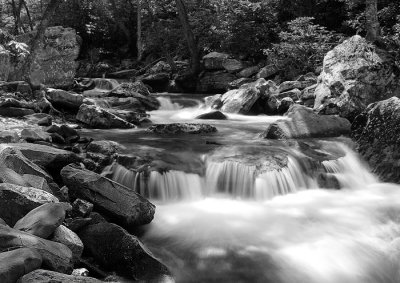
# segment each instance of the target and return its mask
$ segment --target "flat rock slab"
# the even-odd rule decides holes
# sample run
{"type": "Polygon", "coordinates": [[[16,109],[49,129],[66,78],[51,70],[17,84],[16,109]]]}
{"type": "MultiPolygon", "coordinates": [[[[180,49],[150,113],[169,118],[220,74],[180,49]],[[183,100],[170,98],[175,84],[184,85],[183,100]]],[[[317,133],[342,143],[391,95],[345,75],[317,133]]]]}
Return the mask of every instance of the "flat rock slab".
{"type": "Polygon", "coordinates": [[[18,249],[6,252],[0,253],[0,282],[5,283],[14,283],[21,277],[27,273],[39,268],[42,264],[42,258],[40,254],[33,249],[25,248],[18,249]]]}
{"type": "Polygon", "coordinates": [[[264,138],[275,139],[307,138],[332,137],[350,134],[351,123],[346,119],[333,115],[320,115],[316,113],[311,109],[307,107],[299,105],[293,105],[288,111],[287,115],[288,119],[284,120],[280,120],[270,125],[266,131],[262,135],[264,138]]]}
{"type": "Polygon", "coordinates": [[[14,229],[20,230],[42,238],[47,239],[63,222],[65,218],[67,211],[72,209],[71,205],[67,203],[46,203],[32,210],[26,215],[22,218],[14,225],[14,229]]]}
{"type": "Polygon", "coordinates": [[[42,190],[30,187],[24,187],[16,185],[6,183],[2,183],[0,186],[0,216],[9,226],[14,226],[17,221],[24,216],[33,209],[45,203],[58,202],[58,199],[51,194],[42,190]]]}
{"type": "Polygon", "coordinates": [[[203,124],[181,123],[173,123],[171,124],[157,124],[153,125],[147,129],[147,131],[152,133],[159,134],[196,134],[213,133],[217,132],[217,129],[213,126],[207,124],[203,124]]]}
{"type": "Polygon", "coordinates": [[[155,206],[131,189],[117,183],[94,172],[71,165],[69,165],[62,169],[61,174],[64,182],[70,190],[71,195],[87,200],[94,204],[95,209],[99,209],[103,211],[116,221],[126,226],[131,228],[136,226],[150,223],[154,216],[155,206]]]}
{"type": "Polygon", "coordinates": [[[40,269],[38,269],[23,276],[17,283],[59,283],[63,282],[74,283],[99,283],[104,282],[90,277],[78,276],[68,275],[51,271],[40,269]]]}
{"type": "Polygon", "coordinates": [[[73,271],[72,253],[70,249],[65,245],[40,238],[25,232],[20,231],[9,227],[0,225],[0,252],[2,252],[22,247],[29,248],[37,250],[42,257],[44,266],[51,270],[63,273],[69,273],[73,271]]]}

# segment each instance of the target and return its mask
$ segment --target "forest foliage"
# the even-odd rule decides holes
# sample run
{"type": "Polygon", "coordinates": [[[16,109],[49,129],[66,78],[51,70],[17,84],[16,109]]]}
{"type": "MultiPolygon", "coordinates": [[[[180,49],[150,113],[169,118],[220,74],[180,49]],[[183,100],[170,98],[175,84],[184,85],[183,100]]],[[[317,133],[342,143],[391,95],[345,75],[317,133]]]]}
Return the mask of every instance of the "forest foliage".
{"type": "MultiPolygon", "coordinates": [[[[327,50],[347,36],[358,34],[365,35],[365,0],[185,0],[187,15],[200,56],[212,51],[225,52],[238,58],[256,63],[263,62],[284,66],[290,62],[293,68],[306,72],[320,62],[327,50]]],[[[61,0],[56,12],[50,21],[50,25],[61,25],[75,28],[82,39],[81,58],[88,58],[94,62],[106,59],[116,59],[137,58],[139,51],[144,63],[162,57],[182,60],[190,57],[189,52],[176,6],[177,1],[171,0],[61,0]],[[140,41],[138,46],[138,33],[140,41]]],[[[36,29],[44,12],[49,0],[0,0],[0,43],[13,36],[36,29]]],[[[378,0],[378,15],[383,40],[399,45],[400,25],[400,0],[378,0]]]]}

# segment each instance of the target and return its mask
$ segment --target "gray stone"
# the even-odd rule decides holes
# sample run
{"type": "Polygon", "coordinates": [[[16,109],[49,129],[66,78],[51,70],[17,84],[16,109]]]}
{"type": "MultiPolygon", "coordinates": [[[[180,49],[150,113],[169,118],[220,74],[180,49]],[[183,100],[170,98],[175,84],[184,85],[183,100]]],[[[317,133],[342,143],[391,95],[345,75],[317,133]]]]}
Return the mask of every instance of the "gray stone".
{"type": "Polygon", "coordinates": [[[38,252],[33,249],[25,248],[20,248],[15,250],[0,253],[0,282],[5,283],[14,283],[21,277],[27,273],[39,268],[42,264],[42,257],[38,252]]]}
{"type": "Polygon", "coordinates": [[[28,233],[0,225],[0,252],[22,247],[29,248],[37,250],[42,257],[44,266],[51,270],[64,273],[69,273],[73,271],[72,252],[68,247],[62,244],[54,242],[32,235],[28,233]]]}
{"type": "Polygon", "coordinates": [[[73,257],[73,262],[75,263],[79,263],[79,261],[82,255],[84,247],[82,242],[76,233],[72,231],[63,225],[59,225],[55,230],[53,235],[50,240],[56,242],[61,243],[65,245],[72,251],[73,257]]]}
{"type": "Polygon", "coordinates": [[[237,74],[239,77],[244,78],[248,78],[258,73],[260,69],[258,66],[253,66],[244,69],[237,74]]]}
{"type": "Polygon", "coordinates": [[[82,104],[80,108],[76,117],[77,120],[85,124],[90,127],[95,128],[134,128],[134,125],[122,119],[106,110],[96,106],[82,104]]]}
{"type": "Polygon", "coordinates": [[[213,126],[205,124],[182,123],[173,123],[169,124],[155,124],[151,126],[147,129],[147,131],[152,133],[159,134],[174,135],[179,134],[197,134],[212,133],[217,132],[217,129],[213,126]]]}
{"type": "Polygon", "coordinates": [[[68,275],[47,270],[39,269],[22,276],[17,283],[59,283],[63,282],[74,283],[99,283],[104,282],[97,279],[89,277],[83,276],[68,275]]]}
{"type": "Polygon", "coordinates": [[[223,62],[224,64],[225,60],[229,58],[229,55],[224,53],[215,52],[211,52],[203,57],[203,61],[204,67],[206,70],[220,70],[224,69],[223,62]]]}
{"type": "Polygon", "coordinates": [[[147,200],[132,190],[91,171],[74,166],[69,165],[62,169],[61,174],[64,182],[70,190],[70,194],[88,201],[94,204],[95,208],[103,211],[115,220],[128,227],[134,227],[148,223],[154,218],[155,206],[147,200]]]}
{"type": "Polygon", "coordinates": [[[304,106],[294,104],[289,110],[287,114],[287,119],[278,121],[270,125],[267,130],[263,133],[263,137],[271,139],[280,139],[303,138],[331,137],[350,134],[350,123],[347,119],[332,115],[320,115],[316,113],[311,109],[304,106]]]}
{"type": "Polygon", "coordinates": [[[45,203],[51,203],[58,202],[58,199],[51,194],[42,190],[30,187],[24,187],[16,185],[6,183],[2,183],[0,186],[0,217],[6,221],[9,225],[14,226],[16,222],[24,216],[33,209],[40,206],[45,203]]]}
{"type": "Polygon", "coordinates": [[[78,110],[83,101],[84,98],[82,94],[75,93],[70,91],[67,91],[59,89],[54,89],[51,88],[47,89],[46,94],[49,100],[55,107],[59,107],[63,109],[69,109],[78,110]]]}

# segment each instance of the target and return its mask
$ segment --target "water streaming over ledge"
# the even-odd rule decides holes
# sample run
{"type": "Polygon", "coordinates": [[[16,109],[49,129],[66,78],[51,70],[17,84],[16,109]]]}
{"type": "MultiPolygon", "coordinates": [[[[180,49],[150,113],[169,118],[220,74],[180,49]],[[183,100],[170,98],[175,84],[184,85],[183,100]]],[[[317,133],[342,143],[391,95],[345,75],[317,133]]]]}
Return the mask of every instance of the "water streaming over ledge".
{"type": "MultiPolygon", "coordinates": [[[[274,143],[253,140],[256,132],[268,121],[269,117],[239,117],[231,116],[227,122],[212,121],[223,134],[212,138],[223,144],[217,151],[205,151],[203,146],[198,147],[204,169],[197,172],[175,168],[168,171],[160,170],[130,170],[115,163],[112,170],[114,179],[151,198],[157,206],[155,218],[152,223],[144,228],[143,242],[171,269],[177,283],[229,282],[240,283],[400,283],[400,186],[380,183],[351,149],[337,141],[330,142],[328,147],[316,150],[318,154],[340,151],[343,157],[320,160],[318,170],[337,179],[342,190],[327,190],[319,187],[314,164],[307,163],[308,157],[290,145],[276,146],[288,155],[287,163],[273,170],[264,170],[255,164],[266,156],[263,150],[270,148],[274,143]],[[236,151],[231,154],[223,150],[233,145],[240,144],[250,149],[249,154],[237,158],[236,151]]],[[[155,111],[152,116],[155,121],[189,121],[202,110],[195,106],[191,109],[155,111]]],[[[149,144],[157,150],[171,152],[177,148],[176,143],[191,145],[197,141],[190,136],[187,140],[165,139],[156,142],[152,136],[149,144]]]]}

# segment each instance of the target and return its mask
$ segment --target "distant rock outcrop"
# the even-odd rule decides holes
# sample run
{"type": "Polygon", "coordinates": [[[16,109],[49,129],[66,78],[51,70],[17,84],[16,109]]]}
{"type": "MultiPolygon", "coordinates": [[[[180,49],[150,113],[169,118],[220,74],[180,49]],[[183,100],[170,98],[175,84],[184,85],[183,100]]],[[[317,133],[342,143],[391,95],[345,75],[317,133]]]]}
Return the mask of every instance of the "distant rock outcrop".
{"type": "Polygon", "coordinates": [[[385,99],[399,94],[399,89],[398,77],[395,73],[396,67],[393,59],[387,52],[376,47],[369,43],[360,36],[356,35],[337,46],[324,57],[323,70],[319,77],[317,86],[315,90],[315,102],[314,109],[323,114],[337,114],[351,120],[362,111],[371,103],[385,99]]]}

